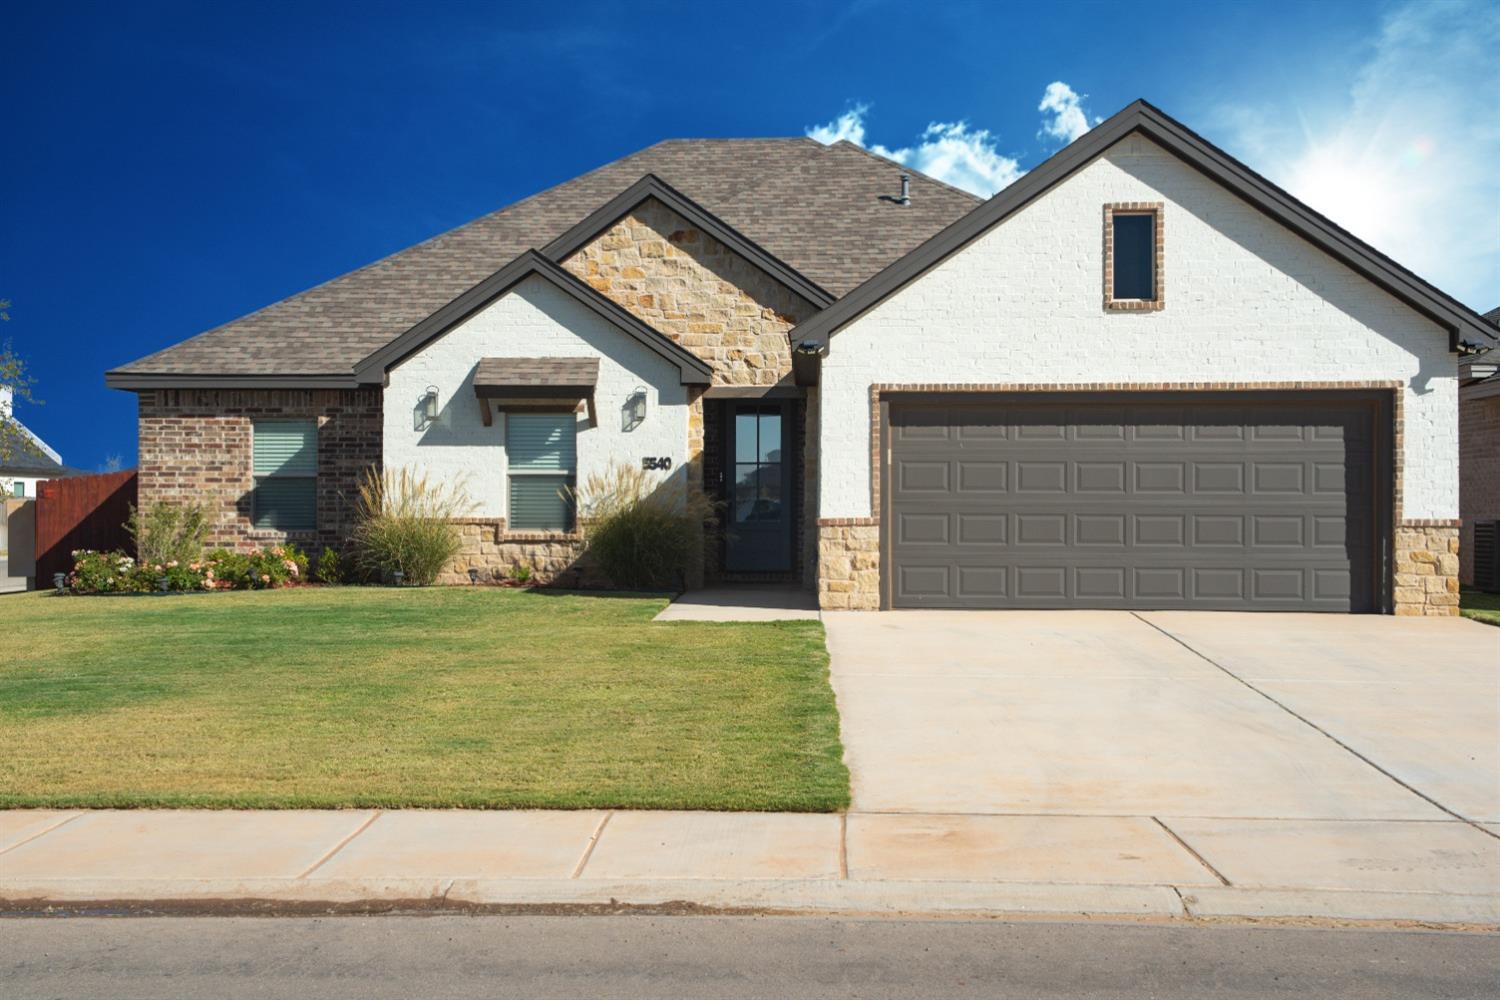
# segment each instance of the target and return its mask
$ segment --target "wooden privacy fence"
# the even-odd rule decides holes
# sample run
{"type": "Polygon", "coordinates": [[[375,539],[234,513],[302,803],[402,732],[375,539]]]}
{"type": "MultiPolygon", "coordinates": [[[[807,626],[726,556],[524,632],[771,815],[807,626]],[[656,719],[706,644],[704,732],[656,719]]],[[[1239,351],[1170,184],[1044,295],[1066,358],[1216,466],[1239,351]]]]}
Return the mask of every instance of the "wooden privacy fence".
{"type": "Polygon", "coordinates": [[[81,476],[43,481],[38,484],[36,506],[36,579],[38,588],[50,587],[54,573],[72,571],[72,551],[79,549],[109,550],[116,549],[133,550],[133,543],[124,525],[137,498],[137,472],[130,471],[81,476]]]}

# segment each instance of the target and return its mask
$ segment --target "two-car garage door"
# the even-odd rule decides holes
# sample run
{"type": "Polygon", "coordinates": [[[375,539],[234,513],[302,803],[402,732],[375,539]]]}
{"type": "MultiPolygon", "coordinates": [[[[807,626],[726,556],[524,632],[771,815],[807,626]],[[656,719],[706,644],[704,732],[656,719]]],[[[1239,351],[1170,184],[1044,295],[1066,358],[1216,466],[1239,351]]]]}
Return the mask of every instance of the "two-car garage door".
{"type": "Polygon", "coordinates": [[[897,397],[889,403],[884,498],[887,596],[892,607],[1089,608],[1365,611],[1377,608],[1380,531],[1382,410],[1378,400],[1337,394],[1250,393],[963,398],[897,397]]]}

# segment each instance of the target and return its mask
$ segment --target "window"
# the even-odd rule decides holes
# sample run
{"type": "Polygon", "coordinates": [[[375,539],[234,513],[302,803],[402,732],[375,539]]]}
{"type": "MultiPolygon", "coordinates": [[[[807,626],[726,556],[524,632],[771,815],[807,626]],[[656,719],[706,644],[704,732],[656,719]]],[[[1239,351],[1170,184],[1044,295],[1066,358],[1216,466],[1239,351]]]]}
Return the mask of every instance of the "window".
{"type": "Polygon", "coordinates": [[[252,497],[252,525],[257,529],[287,531],[311,531],[316,529],[317,426],[314,420],[267,420],[254,422],[252,426],[254,487],[252,497]]]}
{"type": "Polygon", "coordinates": [[[541,413],[507,412],[506,417],[506,447],[509,475],[509,502],[507,524],[509,530],[542,531],[567,531],[573,528],[573,509],[563,489],[573,484],[576,468],[576,417],[574,413],[546,412],[541,413]]]}
{"type": "Polygon", "coordinates": [[[1162,205],[1151,203],[1105,205],[1104,265],[1105,291],[1104,300],[1106,309],[1132,311],[1161,309],[1163,304],[1162,205]]]}
{"type": "Polygon", "coordinates": [[[782,416],[780,407],[743,407],[735,413],[734,441],[735,445],[733,516],[735,523],[778,522],[782,519],[783,498],[782,447],[782,416]]]}
{"type": "Polygon", "coordinates": [[[23,481],[18,480],[13,483],[12,490],[12,496],[16,498],[24,498],[26,495],[26,487],[23,481]]]}

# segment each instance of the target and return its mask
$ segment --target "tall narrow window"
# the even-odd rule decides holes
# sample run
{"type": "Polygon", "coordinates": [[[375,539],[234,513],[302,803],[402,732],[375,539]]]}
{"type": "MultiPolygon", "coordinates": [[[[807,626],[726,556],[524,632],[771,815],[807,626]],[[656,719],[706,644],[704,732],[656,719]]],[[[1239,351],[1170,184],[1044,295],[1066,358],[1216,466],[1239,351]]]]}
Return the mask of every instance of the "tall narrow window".
{"type": "Polygon", "coordinates": [[[1149,203],[1131,203],[1105,206],[1104,262],[1105,266],[1105,307],[1116,310],[1153,310],[1162,308],[1163,225],[1161,205],[1149,203]]]}
{"type": "Polygon", "coordinates": [[[311,531],[316,529],[317,426],[315,420],[266,420],[253,422],[252,429],[253,464],[252,523],[255,528],[285,531],[311,531]]]}
{"type": "Polygon", "coordinates": [[[576,470],[576,416],[572,413],[542,412],[538,413],[508,412],[506,416],[506,447],[509,476],[508,530],[567,531],[573,527],[573,509],[563,490],[574,482],[576,470]]]}

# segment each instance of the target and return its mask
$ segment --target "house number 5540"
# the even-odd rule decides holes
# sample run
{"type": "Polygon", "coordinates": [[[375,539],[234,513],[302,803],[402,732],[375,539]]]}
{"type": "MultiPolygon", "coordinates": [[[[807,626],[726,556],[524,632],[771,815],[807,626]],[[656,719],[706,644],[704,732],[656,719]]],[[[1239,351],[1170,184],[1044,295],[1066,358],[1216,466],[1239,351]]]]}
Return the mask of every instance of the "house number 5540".
{"type": "Polygon", "coordinates": [[[642,459],[642,468],[647,471],[656,470],[669,470],[672,466],[672,458],[669,456],[647,456],[642,459]]]}

